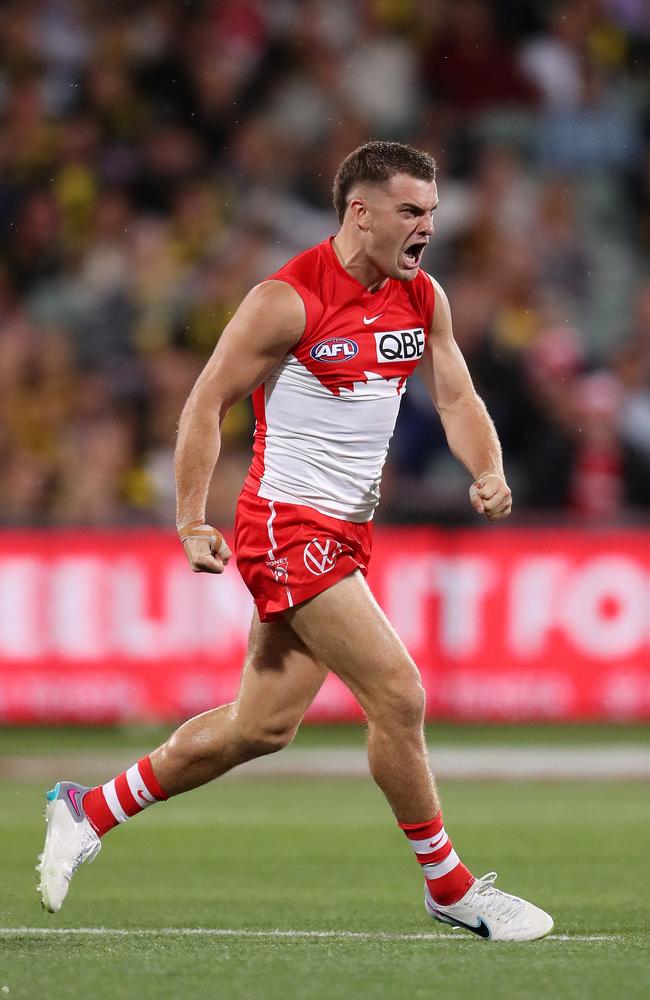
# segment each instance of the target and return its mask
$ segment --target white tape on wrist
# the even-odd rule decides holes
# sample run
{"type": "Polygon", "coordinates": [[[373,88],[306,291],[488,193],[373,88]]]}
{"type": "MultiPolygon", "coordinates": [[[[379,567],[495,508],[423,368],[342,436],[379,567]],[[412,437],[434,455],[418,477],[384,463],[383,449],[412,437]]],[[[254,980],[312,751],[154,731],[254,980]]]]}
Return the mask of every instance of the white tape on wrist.
{"type": "Polygon", "coordinates": [[[232,554],[222,534],[210,525],[195,520],[176,526],[181,543],[192,538],[203,538],[209,541],[212,553],[216,554],[222,558],[226,558],[232,554]]]}

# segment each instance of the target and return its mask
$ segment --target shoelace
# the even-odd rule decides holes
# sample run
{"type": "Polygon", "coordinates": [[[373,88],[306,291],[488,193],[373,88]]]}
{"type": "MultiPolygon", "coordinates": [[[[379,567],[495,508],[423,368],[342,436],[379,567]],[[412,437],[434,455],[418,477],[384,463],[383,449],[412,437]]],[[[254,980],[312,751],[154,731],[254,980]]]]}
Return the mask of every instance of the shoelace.
{"type": "Polygon", "coordinates": [[[70,874],[66,877],[70,878],[74,875],[81,863],[86,860],[92,861],[98,852],[101,843],[88,836],[85,836],[82,840],[79,852],[73,861],[70,867],[70,874]]]}
{"type": "Polygon", "coordinates": [[[519,914],[524,906],[524,901],[498,889],[493,885],[497,877],[497,872],[491,872],[477,879],[473,902],[484,907],[492,915],[506,923],[519,914]]]}

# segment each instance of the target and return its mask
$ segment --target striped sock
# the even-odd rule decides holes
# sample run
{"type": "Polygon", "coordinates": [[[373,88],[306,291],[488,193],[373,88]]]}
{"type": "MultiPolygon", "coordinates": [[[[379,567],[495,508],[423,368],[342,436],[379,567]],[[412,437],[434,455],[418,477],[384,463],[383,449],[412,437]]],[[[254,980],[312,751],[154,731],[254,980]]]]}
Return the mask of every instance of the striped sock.
{"type": "Polygon", "coordinates": [[[114,827],[140,812],[150,805],[168,798],[154,775],[149,757],[145,756],[129,768],[107,783],[90,789],[83,797],[82,803],[86,816],[94,830],[100,837],[114,827]]]}
{"type": "Polygon", "coordinates": [[[471,873],[459,859],[445,830],[441,811],[431,821],[419,824],[398,824],[404,831],[422,868],[429,891],[434,901],[444,906],[451,905],[463,897],[475,880],[471,873]]]}

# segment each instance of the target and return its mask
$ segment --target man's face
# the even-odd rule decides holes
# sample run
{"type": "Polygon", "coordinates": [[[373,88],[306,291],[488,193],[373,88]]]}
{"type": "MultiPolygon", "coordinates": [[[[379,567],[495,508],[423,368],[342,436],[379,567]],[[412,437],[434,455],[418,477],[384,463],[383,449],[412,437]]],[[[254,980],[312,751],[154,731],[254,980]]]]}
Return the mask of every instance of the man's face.
{"type": "Polygon", "coordinates": [[[356,216],[363,241],[364,252],[375,267],[384,275],[399,280],[413,280],[417,274],[423,252],[433,233],[433,213],[438,203],[436,182],[414,178],[405,174],[396,174],[385,185],[365,185],[359,192],[359,201],[365,203],[365,209],[356,216]]]}

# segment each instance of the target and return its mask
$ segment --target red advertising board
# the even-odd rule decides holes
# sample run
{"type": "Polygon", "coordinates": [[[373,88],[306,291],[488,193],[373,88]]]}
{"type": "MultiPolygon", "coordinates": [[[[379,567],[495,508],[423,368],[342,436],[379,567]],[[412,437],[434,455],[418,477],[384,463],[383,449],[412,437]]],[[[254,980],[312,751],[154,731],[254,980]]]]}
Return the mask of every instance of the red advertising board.
{"type": "MultiPolygon", "coordinates": [[[[377,529],[369,583],[420,668],[427,691],[429,717],[497,720],[650,719],[650,531],[584,534],[573,531],[497,529],[449,533],[425,528],[377,529]]],[[[233,564],[222,577],[192,574],[174,536],[156,531],[104,534],[82,531],[75,533],[5,533],[0,535],[0,720],[16,722],[115,721],[183,718],[234,698],[253,604],[233,564]]],[[[329,677],[308,715],[320,721],[360,717],[356,700],[335,677],[329,677]]]]}

